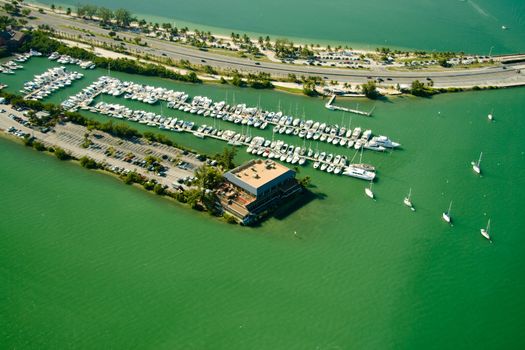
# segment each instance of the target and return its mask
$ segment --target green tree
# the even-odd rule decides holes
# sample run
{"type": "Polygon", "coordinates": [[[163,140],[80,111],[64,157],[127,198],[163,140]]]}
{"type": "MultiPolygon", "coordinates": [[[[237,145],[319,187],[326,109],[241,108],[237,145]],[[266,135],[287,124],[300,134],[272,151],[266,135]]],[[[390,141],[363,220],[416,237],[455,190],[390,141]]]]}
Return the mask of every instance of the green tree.
{"type": "Polygon", "coordinates": [[[97,11],[97,15],[104,24],[108,24],[114,17],[113,11],[107,8],[103,7],[99,7],[97,11]]]}
{"type": "Polygon", "coordinates": [[[311,180],[310,176],[305,176],[305,177],[299,180],[299,184],[302,186],[306,188],[306,187],[310,186],[311,182],[311,180]]]}
{"type": "Polygon", "coordinates": [[[410,93],[415,96],[426,97],[430,96],[436,93],[437,93],[437,91],[430,88],[426,87],[424,83],[423,83],[418,80],[416,80],[412,82],[411,86],[410,93]]]}
{"type": "Polygon", "coordinates": [[[245,85],[245,83],[242,79],[242,78],[239,73],[234,73],[232,78],[231,83],[236,86],[241,87],[245,85]]]}
{"type": "Polygon", "coordinates": [[[80,163],[80,165],[88,169],[97,169],[98,167],[98,165],[95,160],[92,159],[86,156],[83,156],[83,157],[79,159],[80,163]]]}
{"type": "Polygon", "coordinates": [[[371,81],[368,81],[368,82],[361,85],[361,90],[366,97],[372,99],[378,98],[379,94],[377,90],[375,82],[371,81]]]}
{"type": "Polygon", "coordinates": [[[56,147],[54,153],[57,158],[61,160],[67,160],[71,158],[70,154],[66,152],[66,151],[59,147],[56,147]]]}
{"type": "Polygon", "coordinates": [[[161,195],[165,194],[165,189],[163,185],[157,183],[153,188],[153,192],[157,194],[157,195],[161,195]]]}
{"type": "Polygon", "coordinates": [[[198,189],[190,189],[185,191],[186,202],[191,208],[195,209],[199,208],[199,204],[201,200],[202,196],[201,191],[198,189]]]}
{"type": "MultiPolygon", "coordinates": [[[[118,8],[114,13],[117,24],[123,27],[128,27],[132,20],[133,20],[131,12],[123,8],[118,8]]],[[[158,23],[156,23],[157,27],[158,29],[158,23]]]]}
{"type": "Polygon", "coordinates": [[[208,165],[204,165],[196,169],[195,174],[196,179],[197,177],[197,183],[200,188],[204,190],[214,190],[219,184],[223,182],[223,178],[221,172],[216,168],[208,165]]]}
{"type": "Polygon", "coordinates": [[[218,164],[220,166],[225,170],[230,170],[234,168],[235,168],[234,159],[236,155],[237,151],[237,149],[233,147],[229,148],[227,147],[226,146],[221,154],[216,154],[214,157],[218,164]]]}
{"type": "Polygon", "coordinates": [[[85,10],[85,14],[91,19],[95,16],[96,16],[98,9],[98,7],[93,5],[84,5],[85,10]]]}

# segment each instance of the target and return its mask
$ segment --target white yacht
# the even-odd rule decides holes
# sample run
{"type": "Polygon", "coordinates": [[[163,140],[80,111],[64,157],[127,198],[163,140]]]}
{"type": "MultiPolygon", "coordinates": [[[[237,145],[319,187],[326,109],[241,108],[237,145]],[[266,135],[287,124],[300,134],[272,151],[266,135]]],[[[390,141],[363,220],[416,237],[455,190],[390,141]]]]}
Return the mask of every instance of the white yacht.
{"type": "Polygon", "coordinates": [[[366,188],[365,189],[365,193],[369,198],[374,199],[374,194],[372,190],[372,181],[370,181],[370,186],[366,188]]]}
{"type": "Polygon", "coordinates": [[[447,223],[451,223],[452,221],[451,215],[450,214],[451,212],[452,200],[449,205],[449,207],[447,211],[442,214],[442,216],[443,220],[447,222],[447,223]]]}
{"type": "Polygon", "coordinates": [[[384,136],[376,136],[378,137],[373,137],[372,140],[373,141],[379,146],[382,146],[386,148],[395,148],[400,147],[400,144],[396,142],[391,141],[388,137],[384,136]]]}
{"type": "Polygon", "coordinates": [[[480,229],[480,231],[481,235],[491,242],[490,231],[490,218],[488,221],[487,227],[485,228],[480,229]]]}
{"type": "Polygon", "coordinates": [[[343,173],[344,175],[354,177],[365,180],[370,181],[372,181],[375,177],[376,176],[375,172],[369,171],[352,165],[348,165],[345,169],[343,173]]]}
{"type": "Polygon", "coordinates": [[[478,163],[472,162],[471,165],[472,163],[472,167],[475,173],[479,174],[481,173],[480,164],[482,157],[482,153],[481,151],[480,156],[477,162],[478,163]]]}
{"type": "Polygon", "coordinates": [[[411,187],[409,190],[408,196],[404,198],[404,199],[403,203],[407,206],[413,211],[415,211],[415,209],[411,201],[411,187]]]}

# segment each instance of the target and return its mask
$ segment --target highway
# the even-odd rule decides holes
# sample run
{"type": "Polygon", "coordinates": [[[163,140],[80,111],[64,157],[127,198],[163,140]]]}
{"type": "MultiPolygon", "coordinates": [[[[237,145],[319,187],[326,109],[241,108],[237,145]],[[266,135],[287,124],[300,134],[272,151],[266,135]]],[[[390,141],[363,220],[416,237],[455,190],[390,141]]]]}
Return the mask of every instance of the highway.
{"type": "MultiPolygon", "coordinates": [[[[127,50],[162,57],[168,57],[174,60],[187,60],[193,64],[202,64],[223,69],[228,69],[254,73],[265,72],[277,77],[285,77],[289,74],[312,76],[320,76],[327,80],[333,80],[355,84],[359,84],[379,78],[383,79],[385,84],[409,84],[416,79],[422,81],[432,80],[435,87],[501,86],[525,85],[525,62],[490,67],[466,69],[451,69],[444,71],[431,71],[427,70],[415,71],[396,71],[388,70],[382,67],[369,70],[360,70],[322,67],[271,62],[257,62],[247,59],[227,56],[173,43],[163,40],[147,37],[129,32],[117,32],[120,37],[132,40],[137,36],[148,43],[148,48],[135,44],[125,43],[127,50]]],[[[74,36],[82,35],[84,40],[94,40],[113,45],[120,43],[108,37],[108,31],[89,21],[72,18],[52,13],[38,14],[33,7],[33,11],[37,19],[32,21],[34,25],[46,24],[59,31],[74,36]],[[69,27],[74,27],[94,33],[94,38],[69,27]]]]}

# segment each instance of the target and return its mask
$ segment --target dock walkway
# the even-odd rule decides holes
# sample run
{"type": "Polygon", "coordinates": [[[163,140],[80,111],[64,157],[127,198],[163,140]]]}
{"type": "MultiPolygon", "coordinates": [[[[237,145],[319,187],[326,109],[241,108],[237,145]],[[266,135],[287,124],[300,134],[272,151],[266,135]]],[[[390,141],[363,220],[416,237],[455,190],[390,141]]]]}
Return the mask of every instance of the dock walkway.
{"type": "Polygon", "coordinates": [[[331,96],[329,100],[325,105],[326,108],[332,110],[336,110],[348,112],[353,113],[359,115],[367,116],[368,117],[372,115],[373,109],[369,112],[362,111],[360,110],[343,107],[334,105],[333,103],[336,97],[335,93],[334,95],[331,96]]]}

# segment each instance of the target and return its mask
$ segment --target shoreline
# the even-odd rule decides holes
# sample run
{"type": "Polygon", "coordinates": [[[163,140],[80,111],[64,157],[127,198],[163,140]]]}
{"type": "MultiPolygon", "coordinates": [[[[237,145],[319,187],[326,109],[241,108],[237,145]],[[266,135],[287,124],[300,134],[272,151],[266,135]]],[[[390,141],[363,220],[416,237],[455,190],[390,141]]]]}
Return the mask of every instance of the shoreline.
{"type": "MultiPolygon", "coordinates": [[[[168,194],[159,195],[150,190],[148,190],[139,184],[137,183],[126,184],[119,175],[105,168],[87,169],[80,164],[80,160],[73,157],[66,160],[61,160],[56,157],[54,153],[47,150],[39,151],[24,144],[22,139],[9,134],[4,130],[0,128],[0,138],[18,145],[40,154],[56,159],[62,162],[74,164],[80,168],[106,176],[113,179],[120,184],[132,187],[150,195],[167,201],[185,210],[193,210],[198,213],[204,214],[208,214],[207,217],[212,217],[223,223],[230,224],[224,216],[218,216],[212,215],[205,210],[200,210],[192,209],[187,203],[183,203],[168,194]]],[[[242,227],[251,228],[252,226],[241,225],[242,227]]]]}
{"type": "MultiPolygon", "coordinates": [[[[290,36],[282,34],[278,34],[255,32],[239,29],[214,26],[188,21],[181,19],[159,16],[131,11],[133,15],[139,19],[143,19],[148,21],[162,23],[170,23],[174,24],[178,27],[188,27],[192,33],[195,29],[202,31],[210,31],[216,38],[230,39],[229,33],[234,32],[242,34],[246,34],[252,38],[256,38],[260,36],[270,36],[274,38],[270,41],[275,44],[275,39],[287,39],[292,41],[296,44],[309,45],[313,43],[321,45],[321,48],[326,48],[326,46],[347,46],[352,47],[353,51],[366,52],[374,52],[370,47],[379,47],[384,46],[384,43],[364,43],[322,39],[298,37],[290,36]]],[[[50,5],[36,1],[32,0],[24,2],[24,4],[32,7],[45,9],[51,11],[50,5]]],[[[395,50],[410,51],[419,50],[416,48],[389,45],[388,47],[395,50]]],[[[55,2],[54,4],[65,8],[69,7],[73,10],[77,5],[55,2]]],[[[55,13],[59,13],[56,9],[55,13]]]]}
{"type": "MultiPolygon", "coordinates": [[[[157,193],[153,188],[149,189],[145,187],[142,183],[136,182],[127,183],[123,177],[124,175],[114,171],[109,167],[112,165],[104,161],[100,161],[87,154],[80,158],[73,153],[77,152],[70,147],[66,147],[62,144],[54,143],[35,136],[29,137],[34,141],[38,142],[44,146],[44,149],[38,149],[31,144],[26,144],[23,138],[13,135],[6,129],[0,126],[0,138],[32,150],[38,153],[42,153],[63,162],[70,162],[80,167],[112,178],[125,185],[130,185],[135,188],[170,201],[177,204],[180,208],[191,209],[215,218],[224,223],[233,224],[227,219],[231,216],[226,212],[219,215],[208,210],[200,204],[193,208],[189,203],[179,200],[177,194],[177,190],[168,186],[162,193],[157,193]],[[49,148],[55,149],[59,148],[65,151],[68,156],[66,159],[61,159],[53,152],[49,148]],[[82,165],[81,160],[85,157],[92,160],[96,163],[96,168],[87,167],[82,165]]],[[[157,179],[154,177],[148,177],[135,169],[131,172],[141,175],[146,183],[157,179]]],[[[41,133],[31,128],[25,127],[32,130],[37,133],[41,133]]],[[[110,136],[121,141],[119,137],[110,136]]],[[[9,107],[11,105],[2,105],[9,107]]],[[[18,113],[13,111],[8,112],[18,113]]]]}
{"type": "MultiPolygon", "coordinates": [[[[171,71],[191,71],[191,75],[198,72],[201,79],[211,83],[223,83],[231,81],[235,86],[250,85],[250,76],[259,75],[255,80],[258,84],[257,88],[272,88],[283,92],[310,95],[355,95],[363,92],[364,84],[375,83],[381,95],[396,95],[401,91],[406,92],[411,90],[411,85],[418,81],[434,93],[460,90],[525,85],[524,74],[520,74],[525,67],[525,55],[498,57],[493,60],[489,56],[464,57],[457,53],[442,53],[436,54],[412,52],[402,53],[398,52],[392,53],[391,63],[383,62],[377,58],[383,51],[369,53],[370,61],[360,56],[368,65],[355,67],[343,62],[339,65],[323,60],[326,52],[313,49],[311,56],[314,62],[308,62],[299,56],[294,56],[296,61],[275,61],[277,57],[282,57],[283,51],[270,48],[261,43],[259,48],[252,38],[242,38],[251,42],[264,53],[264,60],[257,60],[245,55],[243,50],[235,47],[240,41],[232,39],[233,47],[226,41],[229,50],[218,52],[210,45],[217,39],[202,39],[204,47],[185,42],[195,35],[190,32],[176,36],[178,39],[164,37],[168,32],[154,31],[152,36],[146,34],[148,29],[139,29],[140,33],[135,33],[136,22],[121,31],[117,29],[112,33],[110,28],[99,26],[97,20],[82,20],[73,15],[68,15],[62,10],[45,11],[41,18],[35,18],[35,25],[50,25],[51,35],[87,46],[101,47],[107,50],[103,55],[109,58],[117,52],[158,64],[171,71]],[[437,69],[436,58],[444,56],[451,57],[449,66],[437,69]],[[409,61],[399,58],[407,56],[409,61]],[[432,57],[434,61],[423,61],[432,57]]],[[[345,55],[344,51],[336,49],[334,55],[345,55]]],[[[354,50],[349,54],[356,55],[360,54],[354,50]]]]}
{"type": "MultiPolygon", "coordinates": [[[[231,32],[245,34],[254,39],[260,36],[264,37],[268,35],[272,37],[271,43],[275,43],[275,39],[286,39],[292,41],[296,44],[304,45],[308,45],[312,44],[319,45],[323,48],[330,46],[334,47],[339,46],[349,46],[354,51],[366,53],[374,52],[374,48],[379,47],[387,47],[393,50],[409,51],[411,52],[424,50],[425,51],[433,51],[429,48],[413,47],[409,46],[386,44],[382,41],[374,42],[347,41],[304,37],[290,36],[285,34],[267,33],[246,30],[238,28],[230,28],[210,25],[179,19],[132,11],[129,11],[138,19],[143,19],[149,22],[170,23],[175,25],[180,28],[186,26],[192,32],[196,29],[202,31],[210,31],[215,37],[229,39],[231,32]]],[[[50,10],[50,5],[33,0],[25,1],[25,5],[39,7],[50,10]]],[[[464,51],[465,55],[486,55],[485,50],[476,51],[476,50],[468,51],[464,51]]],[[[78,4],[68,4],[54,1],[54,5],[63,6],[64,9],[68,7],[72,9],[76,8],[78,4]]],[[[513,55],[521,52],[511,51],[497,52],[496,56],[513,55]]],[[[57,9],[54,13],[58,13],[57,9]]],[[[460,52],[455,50],[452,52],[460,52]]],[[[525,49],[521,51],[525,52],[525,49]]]]}

